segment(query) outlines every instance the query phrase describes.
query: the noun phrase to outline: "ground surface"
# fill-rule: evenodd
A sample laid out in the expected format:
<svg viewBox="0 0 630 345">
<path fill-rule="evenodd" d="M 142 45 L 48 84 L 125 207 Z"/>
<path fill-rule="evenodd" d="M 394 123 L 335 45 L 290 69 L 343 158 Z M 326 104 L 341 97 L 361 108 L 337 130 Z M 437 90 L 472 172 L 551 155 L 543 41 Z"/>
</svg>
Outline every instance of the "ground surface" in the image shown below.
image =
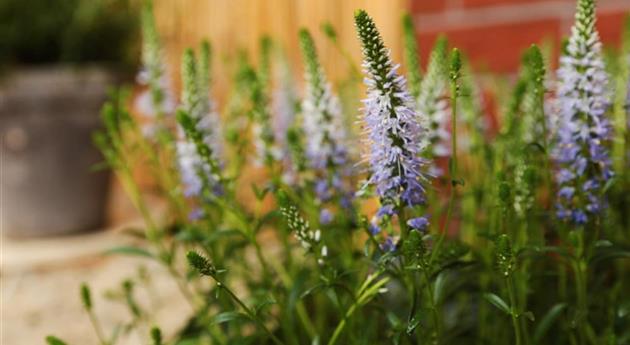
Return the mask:
<svg viewBox="0 0 630 345">
<path fill-rule="evenodd" d="M 0 345 L 44 344 L 44 336 L 54 334 L 65 340 L 71 345 L 82 345 L 97 344 L 93 331 L 79 299 L 79 284 L 87 281 L 92 287 L 96 312 L 106 331 L 111 331 L 118 325 L 130 320 L 130 312 L 124 304 L 105 297 L 107 291 L 118 289 L 122 280 L 131 277 L 136 277 L 140 265 L 145 267 L 151 278 L 151 288 L 136 287 L 139 302 L 144 306 L 156 311 L 154 320 L 146 322 L 160 324 L 167 332 L 181 325 L 190 309 L 168 274 L 159 266 L 150 262 L 146 259 L 126 256 L 106 256 L 101 253 L 109 248 L 130 242 L 129 238 L 119 232 L 110 230 L 96 233 L 45 240 L 19 241 L 2 238 L 2 259 L 0 283 L 1 295 L 1 322 Z M 129 334 L 121 337 L 119 344 L 146 344 L 148 339 L 142 339 L 139 334 Z"/>
<path fill-rule="evenodd" d="M 72 345 L 86 345 L 99 344 L 79 298 L 79 285 L 85 281 L 91 286 L 96 314 L 107 333 L 112 332 L 119 325 L 129 322 L 131 314 L 125 304 L 106 296 L 113 290 L 120 291 L 121 280 L 138 277 L 138 267 L 144 266 L 150 278 L 149 288 L 141 285 L 135 288 L 139 305 L 151 311 L 152 319 L 144 322 L 142 334 L 132 333 L 122 335 L 116 345 L 148 344 L 148 328 L 155 323 L 162 328 L 167 336 L 184 324 L 191 310 L 172 279 L 162 267 L 145 258 L 119 255 L 105 255 L 104 252 L 114 247 L 129 244 L 143 246 L 142 242 L 126 234 L 123 230 L 138 225 L 137 222 L 116 221 L 119 226 L 83 234 L 45 239 L 18 240 L 6 238 L 0 234 L 0 345 L 30 345 L 45 344 L 44 337 L 52 333 Z M 120 216 L 116 218 L 135 218 L 128 215 Z"/>
</svg>

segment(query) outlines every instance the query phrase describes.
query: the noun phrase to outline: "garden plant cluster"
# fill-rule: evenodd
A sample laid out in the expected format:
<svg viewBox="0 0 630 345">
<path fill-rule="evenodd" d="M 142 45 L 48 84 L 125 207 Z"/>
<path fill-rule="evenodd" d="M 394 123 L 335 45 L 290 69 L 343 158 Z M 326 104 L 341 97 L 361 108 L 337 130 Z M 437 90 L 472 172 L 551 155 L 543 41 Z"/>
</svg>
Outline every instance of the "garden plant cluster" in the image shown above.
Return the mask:
<svg viewBox="0 0 630 345">
<path fill-rule="evenodd" d="M 630 344 L 630 19 L 624 27 L 620 49 L 603 50 L 596 28 L 595 0 L 577 0 L 575 20 L 554 72 L 550 50 L 533 45 L 523 54 L 522 67 L 513 80 L 502 82 L 499 93 L 498 130 L 492 132 L 478 81 L 462 52 L 439 37 L 424 69 L 420 65 L 411 17 L 403 17 L 405 74 L 392 59 L 373 19 L 360 9 L 354 15 L 364 63 L 359 68 L 348 58 L 348 79 L 333 87 L 319 61 L 312 33 L 304 29 L 298 33 L 303 63 L 303 88 L 299 91 L 282 50 L 269 38 L 263 38 L 255 65 L 242 53 L 232 65 L 233 82 L 227 103 L 220 107 L 212 98 L 211 46 L 206 42 L 184 52 L 181 69 L 182 96 L 175 96 L 149 3 L 142 9 L 143 69 L 138 81 L 147 87 L 136 104 L 149 117 L 140 122 L 130 115 L 125 91 L 115 92 L 103 111 L 104 130 L 93 138 L 144 220 L 145 247 L 119 247 L 111 252 L 139 256 L 159 262 L 174 280 L 193 311 L 182 329 L 167 335 L 153 319 L 150 307 L 137 302 L 141 277 L 124 281 L 119 292 L 133 320 L 115 330 L 102 329 L 88 284 L 81 287 L 81 297 L 101 345 L 114 345 L 122 332 L 141 332 L 151 344 L 371 344 Z M 154 214 L 134 176 L 140 165 L 150 172 L 158 192 L 168 204 L 168 213 Z M 324 24 L 322 33 L 342 57 L 351 55 L 338 42 L 334 28 Z M 50 335 L 48 344 L 64 344 L 63 340 Z"/>
</svg>

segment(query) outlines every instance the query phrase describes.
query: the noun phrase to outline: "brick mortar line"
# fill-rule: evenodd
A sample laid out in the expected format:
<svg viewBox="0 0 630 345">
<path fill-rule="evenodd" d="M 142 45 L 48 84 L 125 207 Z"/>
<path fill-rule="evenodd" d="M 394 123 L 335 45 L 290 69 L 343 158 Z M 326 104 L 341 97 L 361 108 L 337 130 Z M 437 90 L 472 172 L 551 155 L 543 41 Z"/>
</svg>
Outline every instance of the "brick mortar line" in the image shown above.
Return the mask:
<svg viewBox="0 0 630 345">
<path fill-rule="evenodd" d="M 443 31 L 455 27 L 458 29 L 467 29 L 484 27 L 503 24 L 523 23 L 527 22 L 550 19 L 560 19 L 561 24 L 567 20 L 573 18 L 573 14 L 575 10 L 575 4 L 563 2 L 556 1 L 547 3 L 525 4 L 501 5 L 486 8 L 481 8 L 472 9 L 458 8 L 435 14 L 415 14 L 414 19 L 417 33 L 422 33 L 439 31 Z M 598 5 L 598 14 L 602 14 L 621 11 L 630 11 L 630 7 L 620 1 L 613 2 L 611 1 Z"/>
</svg>

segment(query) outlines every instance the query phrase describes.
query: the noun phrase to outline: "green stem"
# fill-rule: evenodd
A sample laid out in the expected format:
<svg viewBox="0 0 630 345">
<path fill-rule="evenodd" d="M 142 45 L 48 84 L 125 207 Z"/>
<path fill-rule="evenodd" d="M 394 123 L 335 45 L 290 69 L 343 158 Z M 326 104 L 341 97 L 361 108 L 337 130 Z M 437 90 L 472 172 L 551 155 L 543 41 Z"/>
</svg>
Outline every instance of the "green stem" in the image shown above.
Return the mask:
<svg viewBox="0 0 630 345">
<path fill-rule="evenodd" d="M 431 254 L 429 265 L 431 265 L 440 249 L 448 231 L 452 214 L 452 211 L 456 195 L 456 190 L 459 183 L 457 180 L 457 170 L 458 166 L 457 155 L 457 100 L 459 91 L 459 87 L 456 80 L 451 80 L 451 124 L 452 128 L 451 139 L 451 165 L 450 170 L 451 188 L 446 218 L 445 222 L 435 246 Z"/>
<path fill-rule="evenodd" d="M 105 337 L 102 329 L 101 326 L 92 310 L 88 310 L 88 312 L 89 318 L 94 330 L 101 345 L 110 345 L 109 341 L 107 341 Z"/>
<path fill-rule="evenodd" d="M 432 251 L 429 262 L 429 266 L 431 266 L 435 259 L 437 254 L 439 251 L 445 239 L 450 223 L 452 212 L 455 196 L 455 186 L 452 186 L 450 194 L 445 222 L 441 230 L 437 241 L 435 246 Z"/>
<path fill-rule="evenodd" d="M 588 282 L 586 278 L 587 274 L 587 264 L 585 256 L 587 249 L 585 248 L 584 237 L 584 229 L 577 229 L 577 242 L 576 255 L 577 257 L 573 265 L 576 283 L 576 294 L 578 314 L 577 316 L 578 326 L 578 331 L 582 344 L 590 343 L 595 344 L 597 343 L 593 331 L 588 320 Z"/>
<path fill-rule="evenodd" d="M 514 330 L 515 336 L 515 344 L 518 345 L 522 344 L 521 339 L 522 339 L 520 325 L 518 319 L 517 304 L 515 296 L 516 296 L 512 275 L 506 279 L 508 292 L 510 303 L 510 313 Z"/>
<path fill-rule="evenodd" d="M 347 311 L 343 318 L 340 322 L 335 329 L 333 334 L 331 338 L 328 343 L 328 345 L 334 345 L 345 327 L 347 320 L 354 312 L 358 304 L 354 303 Z"/>
<path fill-rule="evenodd" d="M 422 269 L 423 275 L 425 279 L 425 285 L 427 293 L 429 297 L 429 304 L 431 311 L 435 329 L 435 334 L 436 340 L 435 344 L 439 344 L 441 340 L 441 323 L 439 315 L 437 308 L 438 308 L 438 301 L 435 300 L 432 287 L 431 285 L 429 276 L 426 269 Z"/>
<path fill-rule="evenodd" d="M 313 339 L 317 336 L 317 332 L 315 327 L 308 314 L 302 300 L 298 300 L 296 303 L 296 309 L 298 316 L 306 331 L 310 338 Z M 286 270 L 283 265 L 275 260 L 274 259 L 271 263 L 278 274 L 284 285 L 289 289 L 293 285 L 293 281 L 290 274 Z"/>
<path fill-rule="evenodd" d="M 219 288 L 227 292 L 230 297 L 238 304 L 253 321 L 255 321 L 258 326 L 272 339 L 275 344 L 279 345 L 283 345 L 283 342 L 278 339 L 265 325 L 263 321 L 229 288 L 223 283 L 219 280 L 213 276 Z"/>
</svg>

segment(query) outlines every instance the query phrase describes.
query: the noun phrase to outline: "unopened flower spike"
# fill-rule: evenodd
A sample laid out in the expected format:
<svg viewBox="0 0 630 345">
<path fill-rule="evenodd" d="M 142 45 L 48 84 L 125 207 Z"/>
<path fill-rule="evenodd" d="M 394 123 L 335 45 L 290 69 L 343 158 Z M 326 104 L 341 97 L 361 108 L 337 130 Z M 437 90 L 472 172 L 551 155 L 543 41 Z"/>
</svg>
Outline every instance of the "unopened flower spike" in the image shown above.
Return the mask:
<svg viewBox="0 0 630 345">
<path fill-rule="evenodd" d="M 156 327 L 153 327 L 150 332 L 152 343 L 152 345 L 163 345 L 162 334 L 160 328 Z"/>
<path fill-rule="evenodd" d="M 193 52 L 189 49 L 185 53 L 183 58 L 182 75 L 183 88 L 182 93 L 182 110 L 178 112 L 177 119 L 180 126 L 180 139 L 177 143 L 177 152 L 181 177 L 185 187 L 185 195 L 190 196 L 200 196 L 204 186 L 216 194 L 221 194 L 221 188 L 220 184 L 221 178 L 219 153 L 221 149 L 218 130 L 218 115 L 211 110 L 212 106 L 209 99 L 209 95 L 202 91 L 200 87 L 200 75 L 197 70 L 197 63 Z"/>
<path fill-rule="evenodd" d="M 547 136 L 548 120 L 545 114 L 544 109 L 545 85 L 544 86 L 546 71 L 542 53 L 536 45 L 532 45 L 525 54 L 524 61 L 525 69 L 524 76 L 528 91 L 525 95 L 523 101 L 523 111 L 525 115 L 523 121 L 522 130 L 523 140 L 528 143 L 539 141 L 543 145 L 545 150 L 549 150 L 547 143 Z"/>
<path fill-rule="evenodd" d="M 459 83 L 462 76 L 462 60 L 461 53 L 458 48 L 453 48 L 450 55 L 449 60 L 450 60 L 449 77 L 452 84 L 456 86 L 455 89 L 456 93 L 454 95 L 458 97 L 461 96 L 461 89 Z"/>
<path fill-rule="evenodd" d="M 328 255 L 328 249 L 326 245 L 322 243 L 321 232 L 319 229 L 315 230 L 311 230 L 309 223 L 301 216 L 297 207 L 286 200 L 279 200 L 282 206 L 280 207 L 281 213 L 287 224 L 288 228 L 292 231 L 302 247 L 307 251 L 314 254 L 317 260 L 318 264 L 322 265 L 325 259 Z"/>
<path fill-rule="evenodd" d="M 605 70 L 600 39 L 595 27 L 595 0 L 579 0 L 575 20 L 565 52 L 560 60 L 560 66 L 557 72 L 558 83 L 556 92 L 558 117 L 555 138 L 556 143 L 553 155 L 559 168 L 556 175 L 556 180 L 559 186 L 557 196 L 557 215 L 560 219 L 583 225 L 603 210 L 605 201 L 603 188 L 613 175 L 609 153 L 609 147 L 611 136 L 611 126 L 606 116 L 610 105 L 609 98 L 608 76 Z"/>
<path fill-rule="evenodd" d="M 328 21 L 321 23 L 321 29 L 324 34 L 332 41 L 336 41 L 338 36 L 336 31 L 333 25 Z"/>
<path fill-rule="evenodd" d="M 512 248 L 509 237 L 505 234 L 501 234 L 495 241 L 495 266 L 502 276 L 506 278 L 510 276 L 516 267 L 516 260 Z"/>
<path fill-rule="evenodd" d="M 616 140 L 613 143 L 613 157 L 616 157 L 614 167 L 615 171 L 621 171 L 624 169 L 630 169 L 630 14 L 627 14 L 625 20 L 621 41 L 621 49 L 619 54 L 618 69 L 618 74 L 616 86 L 616 95 L 614 103 L 614 128 Z"/>
<path fill-rule="evenodd" d="M 429 59 L 426 75 L 422 81 L 418 97 L 416 98 L 417 112 L 423 115 L 421 119 L 428 119 L 429 123 L 425 126 L 429 128 L 427 139 L 432 156 L 437 157 L 445 157 L 450 155 L 450 135 L 447 128 L 450 114 L 449 105 L 447 97 L 448 85 L 448 55 L 447 48 L 448 42 L 444 36 L 438 38 Z M 442 172 L 436 171 L 435 174 L 438 175 Z"/>
<path fill-rule="evenodd" d="M 82 283 L 80 289 L 81 298 L 84 308 L 89 312 L 92 308 L 92 303 L 91 292 L 89 287 L 86 283 Z"/>
<path fill-rule="evenodd" d="M 376 191 L 382 203 L 409 206 L 419 205 L 425 202 L 425 184 L 429 176 L 423 172 L 429 162 L 420 157 L 425 148 L 424 139 L 429 131 L 422 125 L 426 123 L 415 110 L 413 100 L 407 89 L 404 77 L 397 75 L 398 65 L 394 65 L 379 33 L 373 21 L 365 11 L 359 10 L 355 15 L 355 22 L 363 49 L 365 78 L 367 89 L 367 97 L 364 101 L 363 111 L 370 150 L 368 157 L 371 175 L 367 183 L 376 186 Z"/>
<path fill-rule="evenodd" d="M 545 115 L 544 106 L 545 84 L 544 86 L 546 72 L 542 54 L 538 46 L 532 45 L 523 56 L 523 69 L 515 90 L 513 100 L 509 110 L 511 127 L 507 134 L 508 138 L 513 144 L 513 150 L 520 150 L 525 145 L 532 143 L 538 143 L 547 153 L 548 147 L 547 123 L 548 119 Z M 537 182 L 537 171 L 527 155 L 509 155 L 505 158 L 510 160 L 513 165 L 513 209 L 519 217 L 525 217 L 527 211 L 534 207 Z"/>
<path fill-rule="evenodd" d="M 271 78 L 271 59 L 273 48 L 273 42 L 270 36 L 264 35 L 260 40 L 260 56 L 258 72 L 258 76 L 262 85 L 265 89 L 269 89 Z"/>
<path fill-rule="evenodd" d="M 420 93 L 422 78 L 417 40 L 416 37 L 416 33 L 411 14 L 405 13 L 402 18 L 403 35 L 404 43 L 403 47 L 404 57 L 407 73 L 407 77 L 409 84 L 410 94 L 417 99 Z"/>
<path fill-rule="evenodd" d="M 206 258 L 197 253 L 193 251 L 188 251 L 186 255 L 189 265 L 201 274 L 201 275 L 214 277 L 217 273 L 217 271 L 213 264 Z"/>
</svg>

